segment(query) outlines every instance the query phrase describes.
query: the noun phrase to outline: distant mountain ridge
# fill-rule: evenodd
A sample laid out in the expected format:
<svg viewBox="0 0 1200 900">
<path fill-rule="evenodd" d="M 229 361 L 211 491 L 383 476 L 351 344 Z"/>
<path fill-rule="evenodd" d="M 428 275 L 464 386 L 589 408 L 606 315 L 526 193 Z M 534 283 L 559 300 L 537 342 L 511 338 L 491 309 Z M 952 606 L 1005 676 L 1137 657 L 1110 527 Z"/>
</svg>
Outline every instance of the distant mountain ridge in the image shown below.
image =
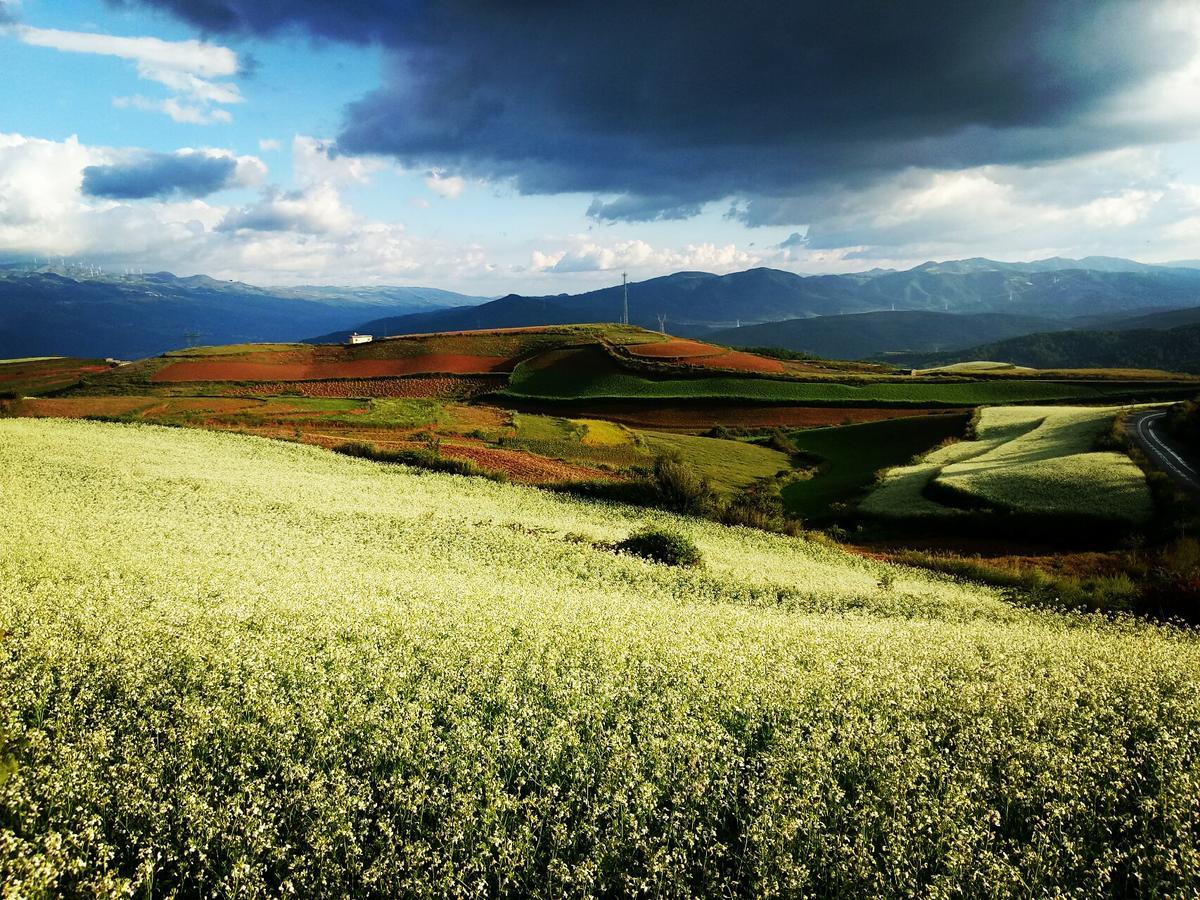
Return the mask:
<svg viewBox="0 0 1200 900">
<path fill-rule="evenodd" d="M 11 268 L 0 273 L 0 358 L 46 355 L 133 358 L 151 356 L 192 343 L 219 344 L 264 341 L 297 341 L 320 330 L 337 327 L 346 320 L 382 314 L 395 314 L 479 302 L 483 299 L 432 288 L 382 287 L 356 288 L 263 288 L 237 282 L 219 281 L 202 275 L 179 278 L 169 273 L 120 276 L 74 276 L 51 271 L 15 271 Z"/>
<path fill-rule="evenodd" d="M 1200 323 L 1163 328 L 1139 328 L 1123 330 L 1085 330 L 1036 333 L 944 353 L 905 353 L 884 355 L 879 358 L 895 365 L 913 368 L 930 368 L 962 362 L 986 360 L 1044 369 L 1089 368 L 1141 368 L 1200 374 Z"/>
<path fill-rule="evenodd" d="M 1141 310 L 1200 306 L 1200 270 L 1159 266 L 1097 256 L 1083 260 L 1050 259 L 1026 263 L 1004 263 L 981 259 L 926 263 L 909 270 L 806 276 L 761 267 L 723 276 L 686 271 L 629 284 L 630 324 L 658 329 L 661 316 L 669 332 L 700 337 L 738 325 L 892 310 L 955 313 L 993 313 L 1056 320 L 1085 316 L 1132 314 Z M 347 323 L 342 330 L 311 339 L 318 342 L 340 340 L 352 330 L 397 334 L 620 320 L 624 297 L 620 284 L 576 295 L 508 296 L 480 305 Z"/>
<path fill-rule="evenodd" d="M 1070 321 L 1060 322 L 1047 318 L 999 313 L 954 313 L 904 310 L 803 318 L 710 332 L 705 338 L 716 343 L 742 347 L 775 347 L 832 359 L 863 359 L 883 353 L 903 350 L 929 352 L 952 350 L 983 342 L 1037 332 L 1072 328 Z"/>
</svg>

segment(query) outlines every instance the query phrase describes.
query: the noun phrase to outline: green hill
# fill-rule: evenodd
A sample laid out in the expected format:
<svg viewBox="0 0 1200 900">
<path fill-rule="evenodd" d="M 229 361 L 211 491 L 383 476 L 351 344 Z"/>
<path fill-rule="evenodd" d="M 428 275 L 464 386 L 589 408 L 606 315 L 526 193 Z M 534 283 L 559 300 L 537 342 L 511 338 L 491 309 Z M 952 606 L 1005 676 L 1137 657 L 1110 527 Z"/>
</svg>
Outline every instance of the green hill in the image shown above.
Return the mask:
<svg viewBox="0 0 1200 900">
<path fill-rule="evenodd" d="M 895 365 L 916 368 L 928 368 L 977 359 L 995 360 L 1041 369 L 1064 369 L 1087 368 L 1153 369 L 1200 374 L 1200 325 L 1187 325 L 1165 329 L 1144 329 L 1097 331 L 1070 331 L 1033 334 L 947 353 L 911 354 L 888 354 L 885 359 Z"/>
<path fill-rule="evenodd" d="M 540 491 L 347 459 L 305 446 L 202 431 L 59 421 L 0 420 L 0 431 L 0 877 L 11 896 L 634 896 L 925 896 L 930 894 L 1188 896 L 1200 886 L 1200 825 L 1194 811 L 1200 775 L 1200 644 L 1193 635 L 1161 627 L 1016 610 L 987 589 L 851 556 L 824 544 L 555 496 Z M 705 565 L 683 570 L 612 552 L 610 545 L 647 525 L 675 529 L 699 546 Z"/>
<path fill-rule="evenodd" d="M 708 340 L 738 347 L 776 347 L 833 359 L 861 359 L 895 351 L 945 351 L 973 345 L 983 340 L 996 340 L 1068 326 L 1046 318 L 998 313 L 961 314 L 910 310 L 899 310 L 814 317 L 753 325 L 718 331 L 705 335 Z"/>
</svg>

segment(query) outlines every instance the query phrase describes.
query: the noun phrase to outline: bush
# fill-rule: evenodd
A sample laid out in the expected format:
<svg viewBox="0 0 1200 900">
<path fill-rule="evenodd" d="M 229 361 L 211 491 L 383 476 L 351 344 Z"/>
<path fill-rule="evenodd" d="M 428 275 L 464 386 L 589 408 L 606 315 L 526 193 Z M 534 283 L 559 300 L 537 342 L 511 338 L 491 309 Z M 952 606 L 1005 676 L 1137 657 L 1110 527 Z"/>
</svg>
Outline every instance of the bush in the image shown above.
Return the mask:
<svg viewBox="0 0 1200 900">
<path fill-rule="evenodd" d="M 652 477 L 658 497 L 658 505 L 665 509 L 684 514 L 704 516 L 715 507 L 716 497 L 707 479 L 677 458 L 669 456 L 660 456 L 655 461 Z"/>
<path fill-rule="evenodd" d="M 362 458 L 384 463 L 396 463 L 443 473 L 483 477 L 498 481 L 507 481 L 506 473 L 481 467 L 471 460 L 442 456 L 438 450 L 422 448 L 395 450 L 382 449 L 365 442 L 351 441 L 333 447 L 334 452 L 358 458 Z"/>
<path fill-rule="evenodd" d="M 615 550 L 637 556 L 661 564 L 688 567 L 699 565 L 703 560 L 699 549 L 689 537 L 663 529 L 647 528 L 639 531 L 614 546 Z"/>
</svg>

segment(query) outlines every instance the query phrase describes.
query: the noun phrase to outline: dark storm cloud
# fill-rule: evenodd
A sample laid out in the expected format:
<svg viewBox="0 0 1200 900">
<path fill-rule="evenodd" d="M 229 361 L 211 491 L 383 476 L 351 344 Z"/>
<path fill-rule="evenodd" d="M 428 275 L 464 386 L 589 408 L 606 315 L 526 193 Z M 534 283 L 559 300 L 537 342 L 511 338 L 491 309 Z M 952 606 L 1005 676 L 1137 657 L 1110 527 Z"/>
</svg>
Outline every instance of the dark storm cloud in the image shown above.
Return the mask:
<svg viewBox="0 0 1200 900">
<path fill-rule="evenodd" d="M 380 42 L 390 51 L 390 71 L 382 87 L 349 106 L 338 146 L 343 153 L 390 153 L 408 166 L 433 166 L 485 177 L 512 177 L 527 194 L 578 191 L 619 197 L 593 204 L 594 218 L 646 220 L 690 215 L 704 202 L 724 197 L 793 198 L 812 185 L 860 182 L 911 166 L 959 167 L 1052 159 L 1174 136 L 1158 121 L 1122 124 L 1096 114 L 1106 99 L 1182 64 L 1194 51 L 1195 36 L 1168 26 L 1152 0 L 929 0 L 826 3 L 751 0 L 742 3 L 612 2 L 604 4 L 462 0 L 435 2 L 323 2 L 308 0 L 137 0 L 170 11 L 208 30 L 253 33 L 300 31 L 325 39 Z M 744 207 L 747 221 L 805 221 L 795 203 Z"/>
<path fill-rule="evenodd" d="M 694 201 L 682 201 L 677 198 L 656 196 L 626 195 L 610 201 L 593 200 L 585 214 L 599 221 L 649 221 L 686 219 L 696 215 L 701 211 L 702 205 Z"/>
<path fill-rule="evenodd" d="M 129 161 L 109 165 L 89 166 L 83 170 L 82 190 L 85 195 L 111 199 L 135 199 L 206 196 L 231 185 L 237 169 L 236 159 L 228 156 L 210 156 L 198 153 L 178 154 L 155 153 L 143 155 Z"/>
</svg>

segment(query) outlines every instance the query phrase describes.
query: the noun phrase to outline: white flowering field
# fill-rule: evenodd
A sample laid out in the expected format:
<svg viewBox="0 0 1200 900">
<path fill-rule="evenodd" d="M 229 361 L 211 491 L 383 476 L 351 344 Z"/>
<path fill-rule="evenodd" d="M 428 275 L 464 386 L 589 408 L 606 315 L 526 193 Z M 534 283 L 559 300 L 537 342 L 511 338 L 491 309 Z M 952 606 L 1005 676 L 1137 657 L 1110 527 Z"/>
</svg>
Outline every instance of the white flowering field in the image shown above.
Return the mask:
<svg viewBox="0 0 1200 900">
<path fill-rule="evenodd" d="M 981 410 L 975 440 L 953 444 L 933 451 L 917 463 L 891 470 L 881 485 L 862 503 L 863 512 L 890 517 L 957 515 L 962 505 L 1046 516 L 1080 516 L 1137 523 L 1149 519 L 1154 509 L 1142 470 L 1124 453 L 1094 450 L 1097 437 L 1109 427 L 1121 408 L 1113 407 L 989 407 Z M 941 490 L 931 499 L 929 486 Z M 937 502 L 952 497 L 950 506 Z"/>
<path fill-rule="evenodd" d="M 852 557 L 822 544 L 549 495 L 533 489 L 378 465 L 303 446 L 205 431 L 50 420 L 0 420 L 0 897 L 872 896 L 1193 896 L 1200 887 L 1200 642 L 1174 629 L 1017 610 L 984 589 Z M 696 571 L 665 567 L 598 548 L 646 524 L 669 525 L 693 538 L 706 560 Z"/>
</svg>

